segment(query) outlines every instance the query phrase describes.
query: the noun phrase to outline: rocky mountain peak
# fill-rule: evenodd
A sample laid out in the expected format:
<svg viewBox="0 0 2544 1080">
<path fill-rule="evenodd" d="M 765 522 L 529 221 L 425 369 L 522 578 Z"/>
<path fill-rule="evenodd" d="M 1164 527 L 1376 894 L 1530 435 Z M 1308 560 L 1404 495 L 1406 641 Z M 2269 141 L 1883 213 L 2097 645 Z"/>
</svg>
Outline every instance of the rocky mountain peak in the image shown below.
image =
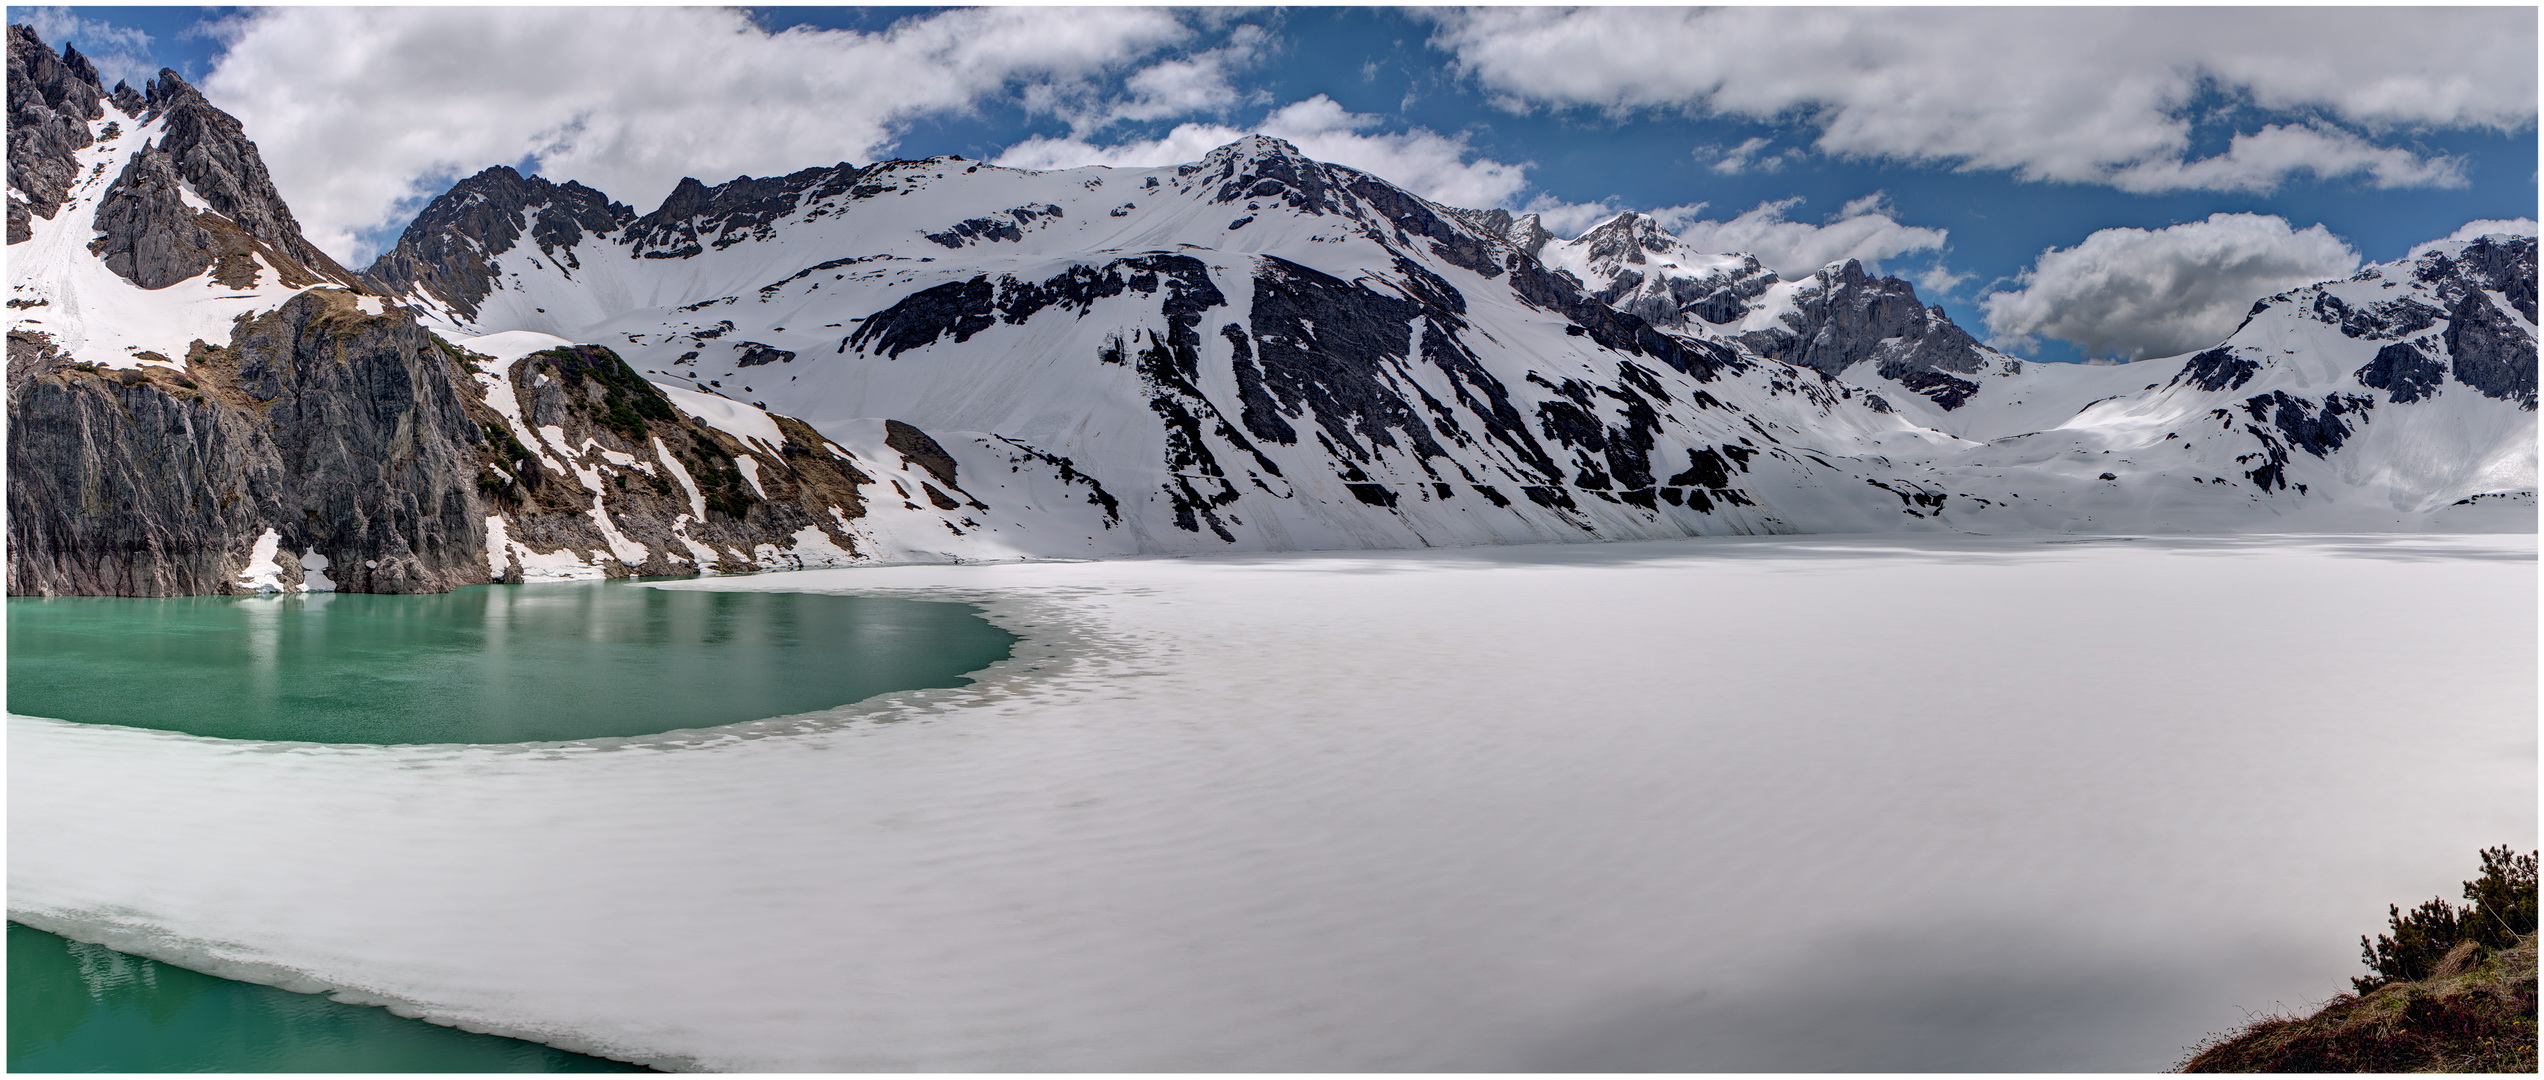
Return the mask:
<svg viewBox="0 0 2544 1080">
<path fill-rule="evenodd" d="M 163 68 L 144 88 L 142 93 L 146 108 L 159 110 L 200 102 L 208 104 L 198 90 L 172 69 Z"/>
<path fill-rule="evenodd" d="M 1630 211 L 1622 213 L 1585 233 L 1570 243 L 1583 252 L 1589 262 L 1595 265 L 1608 266 L 1646 264 L 1648 255 L 1668 253 L 1678 246 L 1677 238 L 1663 230 L 1655 219 L 1648 215 Z"/>
<path fill-rule="evenodd" d="M 88 122 L 104 117 L 101 101 L 106 97 L 92 64 L 71 49 L 57 56 L 30 27 L 13 24 L 8 27 L 9 43 L 7 66 L 9 112 L 7 242 L 14 245 L 32 237 L 30 217 L 53 218 L 77 177 L 76 152 L 95 141 Z"/>
<path fill-rule="evenodd" d="M 421 292 L 472 318 L 492 287 L 496 257 L 515 248 L 526 228 L 536 246 L 569 273 L 580 266 L 571 250 L 588 234 L 613 233 L 637 219 L 633 210 L 578 182 L 558 184 L 537 176 L 524 176 L 509 166 L 494 166 L 462 180 L 427 206 L 406 229 L 395 246 L 376 260 L 364 276 L 383 292 L 394 294 Z"/>
<path fill-rule="evenodd" d="M 1899 382 L 1950 410 L 1965 402 L 1978 385 L 1956 376 L 1979 372 L 1986 362 L 1978 342 L 1949 319 L 1942 308 L 1921 303 L 1912 284 L 1894 276 L 1874 277 L 1855 259 L 1823 268 L 1798 284 L 1779 326 L 1745 335 L 1743 341 L 1776 358 L 1835 377 L 1862 362 L 1873 361 L 1880 377 Z"/>
<path fill-rule="evenodd" d="M 867 173 L 887 167 L 869 169 L 842 162 L 833 165 L 809 168 L 779 177 L 757 178 L 743 176 L 712 188 L 693 178 L 684 178 L 657 209 L 628 223 L 625 237 L 644 258 L 685 258 L 699 253 L 709 246 L 720 249 L 747 239 L 772 236 L 774 224 L 809 202 L 849 194 Z"/>
<path fill-rule="evenodd" d="M 226 283 L 252 283 L 260 261 L 287 284 L 297 286 L 327 282 L 352 285 L 359 280 L 307 240 L 275 186 L 255 146 L 236 118 L 217 108 L 175 71 L 163 69 L 142 93 L 142 122 L 159 124 L 158 137 L 126 157 L 121 173 L 99 202 L 94 224 L 102 235 L 92 247 L 111 269 L 145 288 L 162 288 L 211 270 Z M 200 214 L 184 198 L 188 190 L 210 208 Z"/>
<path fill-rule="evenodd" d="M 1324 164 L 1307 157 L 1288 141 L 1262 135 L 1250 135 L 1211 151 L 1199 162 L 1181 167 L 1180 172 L 1209 194 L 1211 201 L 1219 203 L 1241 203 L 1277 200 L 1296 210 L 1317 215 L 1336 211 L 1336 190 L 1346 183 Z"/>
</svg>

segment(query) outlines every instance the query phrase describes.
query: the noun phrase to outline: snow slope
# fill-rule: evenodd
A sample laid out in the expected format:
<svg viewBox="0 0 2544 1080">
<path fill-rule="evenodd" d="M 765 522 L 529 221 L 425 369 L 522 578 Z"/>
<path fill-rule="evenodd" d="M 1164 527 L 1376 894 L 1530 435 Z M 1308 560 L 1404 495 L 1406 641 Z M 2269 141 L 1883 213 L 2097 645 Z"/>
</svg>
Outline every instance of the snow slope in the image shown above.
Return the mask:
<svg viewBox="0 0 2544 1080">
<path fill-rule="evenodd" d="M 272 310 L 310 286 L 290 286 L 262 252 L 248 255 L 256 267 L 252 286 L 230 287 L 209 274 L 162 289 L 145 289 L 109 270 L 88 248 L 99 232 L 93 225 L 100 204 L 132 155 L 161 136 L 164 117 L 144 123 L 110 108 L 108 118 L 93 127 L 118 133 L 75 152 L 81 171 L 61 209 L 51 218 L 31 218 L 32 239 L 8 247 L 12 329 L 38 331 L 51 335 L 58 347 L 80 360 L 104 368 L 135 368 L 148 361 L 184 370 L 192 342 L 227 343 L 233 318 Z M 189 185 L 181 189 L 187 204 L 208 215 L 214 211 Z M 373 314 L 382 309 L 378 298 L 364 298 Z M 144 351 L 165 359 L 142 358 Z"/>
<path fill-rule="evenodd" d="M 650 378 L 800 416 L 833 435 L 890 419 L 964 433 L 975 449 L 1005 439 L 1062 459 L 1118 500 L 1113 547 L 1144 552 L 1400 547 L 1752 533 L 1909 529 L 2206 531 L 2251 528 L 2531 528 L 2533 415 L 2521 401 L 2472 392 L 2384 402 L 2373 433 L 2348 446 L 2293 435 L 2241 388 L 2184 384 L 2187 356 L 2112 367 L 2030 364 L 1979 345 L 1897 279 L 1873 279 L 1851 264 L 1786 283 L 1745 256 L 1691 253 L 1642 215 L 1626 215 L 1574 241 L 1549 243 L 1526 222 L 1431 204 L 1363 173 L 1306 159 L 1280 141 L 1252 136 L 1184 167 L 1023 172 L 948 158 L 829 168 L 680 192 L 652 215 L 499 170 L 463 183 L 408 236 L 409 290 L 457 333 L 521 329 L 610 344 Z M 2295 294 L 2269 301 L 2229 347 L 2277 357 L 2257 389 L 2297 391 L 2347 378 L 2386 342 L 2328 331 Z M 2444 308 L 2465 282 L 2396 265 L 2338 288 L 2402 290 Z M 411 271 L 432 243 L 469 249 L 475 292 L 436 285 Z M 2505 278 L 2486 289 L 2531 380 L 2534 324 L 2504 299 Z M 513 216 L 475 240 L 435 221 L 497 201 Z M 2532 275 L 2532 240 L 2496 238 L 2497 259 Z M 2220 429 L 2218 408 L 2269 414 Z M 2450 509 L 2475 495 L 2514 506 Z"/>
<path fill-rule="evenodd" d="M 265 745 L 12 717 L 10 912 L 38 927 L 219 973 L 394 1004 L 414 1015 L 677 1067 L 754 1071 L 2151 1070 L 2242 1012 L 2317 999 L 2356 969 L 2343 947 L 2394 902 L 2456 882 L 2475 848 L 2535 844 L 2535 553 L 2532 538 L 2289 536 L 2088 542 L 1923 535 L 837 570 L 679 585 L 974 598 L 1026 641 L 973 687 L 898 695 L 823 714 L 622 742 L 510 747 Z M 2441 776 L 2448 796 L 2376 778 Z"/>
</svg>

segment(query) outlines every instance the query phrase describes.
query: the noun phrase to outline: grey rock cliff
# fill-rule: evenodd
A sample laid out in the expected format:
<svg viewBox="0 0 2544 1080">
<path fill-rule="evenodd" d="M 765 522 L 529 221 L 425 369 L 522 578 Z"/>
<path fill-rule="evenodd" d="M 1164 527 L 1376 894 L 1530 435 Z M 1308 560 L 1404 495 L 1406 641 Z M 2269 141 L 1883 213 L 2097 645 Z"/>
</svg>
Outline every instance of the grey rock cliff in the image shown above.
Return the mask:
<svg viewBox="0 0 2544 1080">
<path fill-rule="evenodd" d="M 1979 372 L 1985 363 L 1979 343 L 1949 319 L 1942 308 L 1922 305 L 1910 283 L 1895 277 L 1872 278 L 1858 261 L 1852 260 L 1821 270 L 1799 290 L 1795 309 L 1780 326 L 1744 335 L 1742 342 L 1769 356 L 1835 376 L 1869 360 L 1879 374 L 1929 398 L 1947 410 L 1959 407 L 1978 386 L 1957 376 Z"/>
<path fill-rule="evenodd" d="M 133 154 L 101 202 L 94 221 L 100 235 L 91 247 L 113 271 L 145 288 L 162 288 L 212 270 L 225 284 L 251 285 L 259 259 L 290 286 L 335 283 L 359 288 L 359 280 L 306 240 L 274 186 L 258 152 L 234 118 L 214 107 L 173 71 L 163 70 L 145 91 L 140 122 L 162 124 L 155 141 Z M 211 208 L 200 212 L 185 204 L 180 187 L 189 188 Z"/>
<path fill-rule="evenodd" d="M 21 595 L 175 595 L 229 591 L 262 532 L 275 529 L 283 552 L 325 554 L 329 575 L 348 591 L 421 592 L 484 581 L 483 522 L 474 505 L 474 473 L 485 438 L 451 365 L 428 334 L 402 314 L 364 315 L 341 290 L 314 290 L 238 327 L 228 347 L 198 346 L 184 372 L 166 366 L 108 372 L 64 359 L 33 335 L 11 335 L 9 425 L 10 592 Z"/>
<path fill-rule="evenodd" d="M 30 216 L 52 219 L 77 175 L 76 151 L 94 143 L 88 122 L 103 118 L 105 93 L 92 66 L 72 48 L 56 56 L 29 27 L 9 25 L 8 82 L 9 125 L 8 158 L 7 243 L 16 244 L 31 238 Z"/>
</svg>

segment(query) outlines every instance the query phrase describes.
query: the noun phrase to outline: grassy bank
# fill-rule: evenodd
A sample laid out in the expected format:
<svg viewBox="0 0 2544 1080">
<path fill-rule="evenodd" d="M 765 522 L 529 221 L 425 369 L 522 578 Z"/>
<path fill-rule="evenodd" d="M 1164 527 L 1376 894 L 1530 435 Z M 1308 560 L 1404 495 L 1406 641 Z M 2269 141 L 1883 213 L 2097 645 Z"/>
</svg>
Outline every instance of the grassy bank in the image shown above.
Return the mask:
<svg viewBox="0 0 2544 1080">
<path fill-rule="evenodd" d="M 2307 1017 L 2269 1016 L 2193 1048 L 2176 1070 L 2189 1072 L 2537 1072 L 2537 858 L 2499 848 L 2483 852 L 2484 874 L 2465 885 L 2466 906 L 2460 909 L 2435 899 L 2408 913 L 2389 907 L 2389 932 L 2372 942 L 2362 939 L 2362 959 L 2374 974 L 2353 979 L 2354 993 L 2339 995 Z"/>
</svg>

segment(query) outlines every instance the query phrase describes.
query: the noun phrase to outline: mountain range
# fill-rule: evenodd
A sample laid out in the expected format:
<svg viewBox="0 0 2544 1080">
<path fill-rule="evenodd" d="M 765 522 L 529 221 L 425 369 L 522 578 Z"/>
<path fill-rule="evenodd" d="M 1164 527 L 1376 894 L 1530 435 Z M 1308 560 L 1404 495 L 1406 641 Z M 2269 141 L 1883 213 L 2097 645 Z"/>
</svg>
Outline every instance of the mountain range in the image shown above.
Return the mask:
<svg viewBox="0 0 2544 1080">
<path fill-rule="evenodd" d="M 1628 213 L 1565 241 L 1528 214 L 1448 207 L 1262 135 L 1182 165 L 1031 172 L 949 157 L 812 167 L 781 177 L 683 182 L 653 211 L 498 165 L 455 183 L 367 269 L 342 267 L 304 237 L 244 130 L 175 73 L 109 90 L 86 59 L 9 28 L 9 501 L 11 593 L 156 595 L 281 590 L 432 591 L 473 583 L 909 561 L 1403 547 L 1809 532 L 2238 532 L 2534 528 L 2537 241 L 2507 234 L 2425 244 L 2409 258 L 2263 298 L 2224 341 L 2189 354 L 2114 365 L 2035 364 L 1989 348 L 1902 282 L 1849 261 L 1788 281 L 1747 255 L 1692 251 L 1647 215 Z"/>
</svg>

